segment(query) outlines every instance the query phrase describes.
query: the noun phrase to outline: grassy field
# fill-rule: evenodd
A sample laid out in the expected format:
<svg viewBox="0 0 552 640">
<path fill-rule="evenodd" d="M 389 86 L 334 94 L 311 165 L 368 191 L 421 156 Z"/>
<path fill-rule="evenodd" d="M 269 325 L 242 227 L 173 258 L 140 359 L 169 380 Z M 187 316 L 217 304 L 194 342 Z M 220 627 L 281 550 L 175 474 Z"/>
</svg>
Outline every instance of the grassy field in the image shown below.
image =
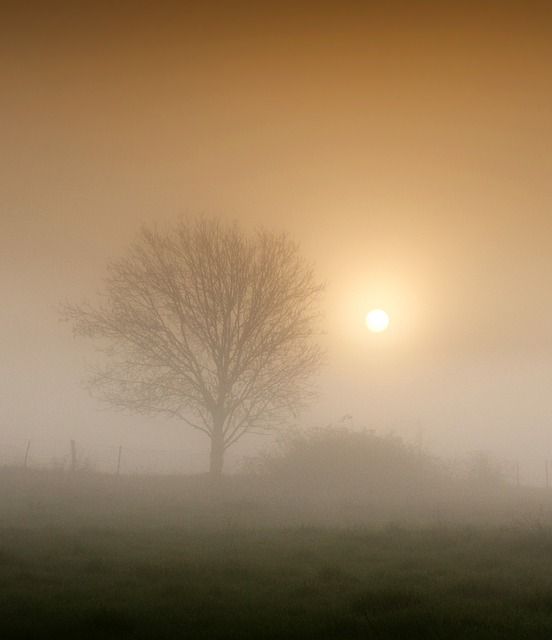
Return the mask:
<svg viewBox="0 0 552 640">
<path fill-rule="evenodd" d="M 552 535 L 546 532 L 493 529 L 484 531 L 470 528 L 409 530 L 392 527 L 378 531 L 296 528 L 291 529 L 195 531 L 170 528 L 135 531 L 90 528 L 78 530 L 6 528 L 0 531 L 0 637 L 8 639 L 52 637 L 91 638 L 436 638 L 552 638 Z"/>
<path fill-rule="evenodd" d="M 442 501 L 417 510 L 419 519 L 402 517 L 400 511 L 372 515 L 378 503 L 354 506 L 355 519 L 345 520 L 334 504 L 328 513 L 296 496 L 287 503 L 282 495 L 276 506 L 261 499 L 267 488 L 230 479 L 228 491 L 213 493 L 203 478 L 115 478 L 92 474 L 76 477 L 66 473 L 4 469 L 0 471 L 0 637 L 8 639 L 39 638 L 268 638 L 382 638 L 503 639 L 552 637 L 552 529 L 549 522 L 550 499 L 546 494 L 511 488 L 494 496 L 495 512 L 489 510 L 490 495 L 458 513 Z"/>
</svg>

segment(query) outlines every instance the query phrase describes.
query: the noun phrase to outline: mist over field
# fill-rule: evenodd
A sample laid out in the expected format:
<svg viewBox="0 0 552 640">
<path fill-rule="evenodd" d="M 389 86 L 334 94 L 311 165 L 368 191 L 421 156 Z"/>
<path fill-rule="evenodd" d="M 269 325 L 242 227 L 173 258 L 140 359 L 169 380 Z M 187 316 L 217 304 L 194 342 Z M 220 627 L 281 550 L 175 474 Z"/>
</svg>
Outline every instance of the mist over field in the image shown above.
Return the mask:
<svg viewBox="0 0 552 640">
<path fill-rule="evenodd" d="M 454 471 L 395 438 L 340 428 L 311 431 L 274 452 L 250 460 L 239 474 L 227 476 L 222 486 L 207 475 L 181 476 L 99 474 L 86 469 L 29 469 L 10 467 L 0 468 L 0 576 L 3 584 L 1 629 L 4 637 L 23 638 L 38 634 L 72 637 L 172 638 L 178 632 L 201 638 L 362 638 L 370 634 L 383 638 L 502 638 L 547 637 L 552 629 L 550 590 L 552 501 L 549 490 L 516 486 L 492 460 L 479 458 Z"/>
</svg>

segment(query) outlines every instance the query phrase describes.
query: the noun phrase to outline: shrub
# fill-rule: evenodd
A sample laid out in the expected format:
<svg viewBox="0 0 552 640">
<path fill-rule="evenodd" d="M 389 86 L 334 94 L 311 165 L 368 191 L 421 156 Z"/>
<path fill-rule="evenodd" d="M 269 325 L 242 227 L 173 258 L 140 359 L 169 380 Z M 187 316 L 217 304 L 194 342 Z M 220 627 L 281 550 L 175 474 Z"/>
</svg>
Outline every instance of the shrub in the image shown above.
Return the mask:
<svg viewBox="0 0 552 640">
<path fill-rule="evenodd" d="M 389 493 L 409 493 L 423 489 L 440 481 L 445 476 L 434 459 L 409 445 L 396 435 L 378 435 L 372 430 L 357 430 L 341 427 L 329 427 L 312 429 L 283 439 L 275 449 L 249 461 L 249 469 L 276 482 L 281 487 L 292 488 L 307 494 L 313 493 L 352 499 Z"/>
</svg>

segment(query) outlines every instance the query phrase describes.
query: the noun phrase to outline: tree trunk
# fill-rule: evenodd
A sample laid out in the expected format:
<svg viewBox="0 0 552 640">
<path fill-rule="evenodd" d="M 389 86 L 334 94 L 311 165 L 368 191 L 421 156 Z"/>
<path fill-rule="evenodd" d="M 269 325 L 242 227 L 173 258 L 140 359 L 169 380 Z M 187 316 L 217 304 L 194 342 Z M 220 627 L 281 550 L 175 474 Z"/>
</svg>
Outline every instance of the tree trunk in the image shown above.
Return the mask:
<svg viewBox="0 0 552 640">
<path fill-rule="evenodd" d="M 224 438 L 222 430 L 215 430 L 212 435 L 211 439 L 210 462 L 210 468 L 209 472 L 212 478 L 218 479 L 222 476 L 224 453 Z"/>
</svg>

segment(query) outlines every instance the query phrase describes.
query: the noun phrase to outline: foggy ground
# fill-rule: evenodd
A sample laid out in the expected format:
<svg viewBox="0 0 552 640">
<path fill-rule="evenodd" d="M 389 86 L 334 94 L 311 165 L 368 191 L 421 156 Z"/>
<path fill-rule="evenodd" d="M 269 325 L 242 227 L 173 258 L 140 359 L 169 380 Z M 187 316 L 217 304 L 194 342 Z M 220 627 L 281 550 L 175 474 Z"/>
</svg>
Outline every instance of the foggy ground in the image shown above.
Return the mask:
<svg viewBox="0 0 552 640">
<path fill-rule="evenodd" d="M 0 579 L 2 583 L 0 633 L 11 640 L 42 636 L 93 638 L 259 638 L 466 638 L 470 639 L 546 637 L 552 633 L 552 491 L 518 486 L 490 461 L 474 460 L 460 473 L 396 439 L 342 429 L 313 431 L 289 441 L 285 447 L 248 461 L 239 474 L 224 476 L 219 484 L 207 475 L 181 476 L 130 476 L 98 473 L 89 469 L 29 469 L 11 466 L 0 467 Z"/>
<path fill-rule="evenodd" d="M 0 628 L 5 638 L 54 637 L 104 638 L 315 638 L 461 639 L 549 638 L 552 628 L 549 576 L 552 566 L 550 534 L 524 530 L 488 530 L 432 528 L 421 532 L 394 528 L 378 531 L 301 528 L 264 530 L 219 529 L 206 532 L 166 528 L 144 531 L 85 528 L 75 531 L 52 529 L 33 530 L 7 529 L 0 530 L 0 572 L 3 582 Z"/>
<path fill-rule="evenodd" d="M 520 485 L 511 468 L 492 456 L 480 453 L 453 465 L 393 435 L 381 436 L 372 431 L 335 427 L 295 433 L 262 453 L 242 459 L 238 472 L 226 475 L 219 481 L 206 474 L 184 475 L 130 475 L 99 472 L 75 459 L 75 467 L 64 466 L 36 469 L 14 466 L 0 467 L 3 526 L 74 526 L 126 527 L 175 526 L 207 528 L 228 525 L 261 528 L 280 526 L 380 527 L 393 523 L 411 527 L 457 524 L 510 526 L 514 524 L 539 522 L 542 527 L 552 523 L 552 490 Z"/>
<path fill-rule="evenodd" d="M 414 491 L 382 492 L 348 501 L 314 487 L 274 486 L 274 478 L 244 477 L 225 478 L 225 487 L 215 488 L 207 477 L 129 477 L 60 470 L 0 469 L 0 582 L 0 635 L 15 640 L 32 637 L 85 638 L 306 638 L 473 639 L 549 637 L 552 632 L 552 496 L 546 491 L 504 485 L 483 489 L 470 482 L 428 489 L 413 502 Z"/>
<path fill-rule="evenodd" d="M 393 524 L 409 527 L 470 525 L 477 526 L 552 526 L 552 493 L 542 489 L 509 486 L 485 488 L 477 485 L 451 485 L 433 489 L 425 494 L 385 492 L 381 495 L 371 495 L 368 490 L 364 497 L 349 498 L 307 487 L 297 490 L 287 487 L 282 488 L 254 479 L 235 478 L 222 489 L 213 488 L 206 477 L 105 476 L 92 474 L 74 478 L 67 472 L 40 470 L 8 469 L 0 469 L 1 527 L 64 527 L 153 528 L 158 527 L 213 528 L 229 526 L 251 528 L 265 528 L 286 526 L 365 527 L 375 528 Z"/>
</svg>

